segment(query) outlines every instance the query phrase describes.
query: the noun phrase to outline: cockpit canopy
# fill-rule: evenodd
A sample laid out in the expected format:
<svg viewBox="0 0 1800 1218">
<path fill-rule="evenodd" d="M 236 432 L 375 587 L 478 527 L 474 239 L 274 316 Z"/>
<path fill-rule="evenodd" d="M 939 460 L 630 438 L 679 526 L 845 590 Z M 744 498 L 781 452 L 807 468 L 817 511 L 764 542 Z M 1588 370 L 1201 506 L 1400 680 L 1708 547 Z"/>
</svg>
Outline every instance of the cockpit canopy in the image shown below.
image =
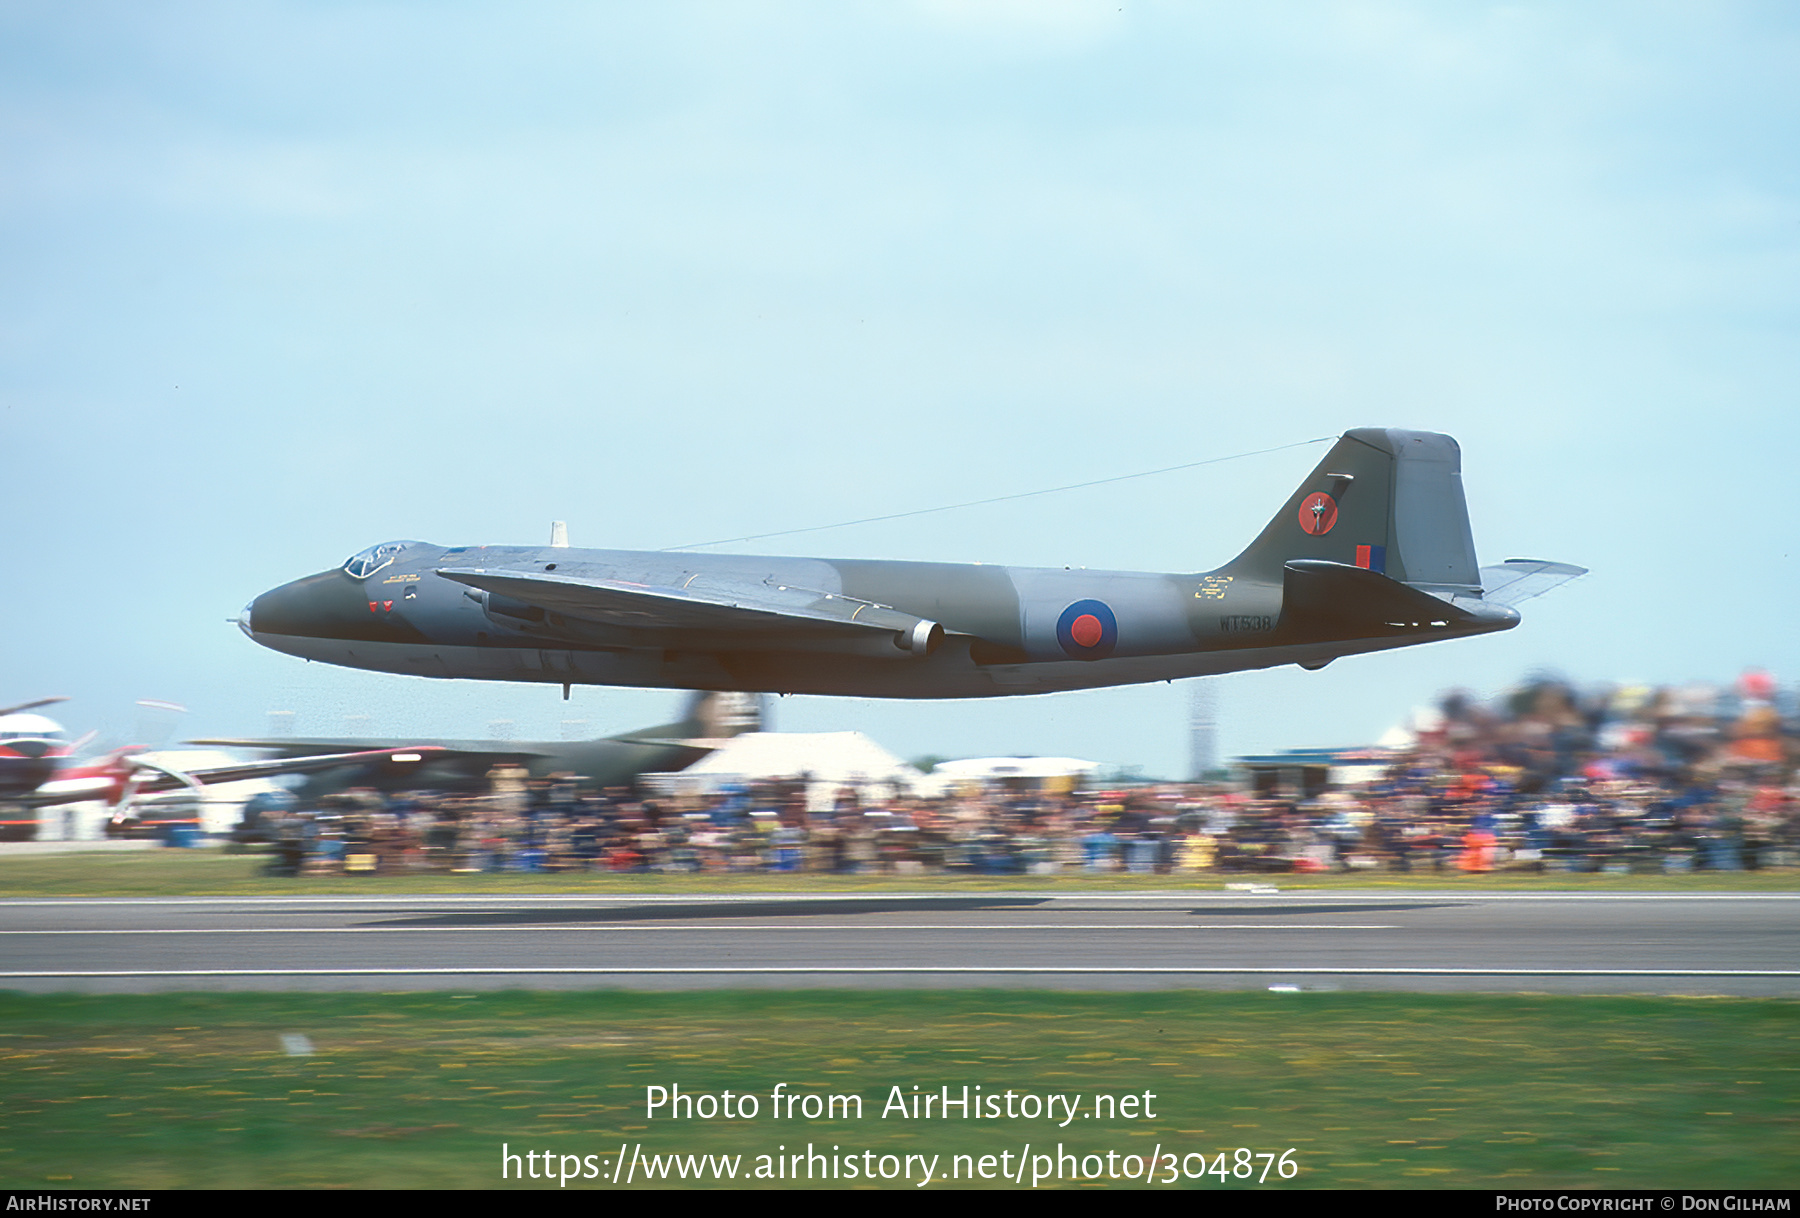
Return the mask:
<svg viewBox="0 0 1800 1218">
<path fill-rule="evenodd" d="M 365 579 L 392 563 L 402 551 L 410 547 L 426 544 L 418 541 L 403 540 L 382 543 L 355 554 L 344 563 L 342 569 L 344 573 L 357 580 Z"/>
</svg>

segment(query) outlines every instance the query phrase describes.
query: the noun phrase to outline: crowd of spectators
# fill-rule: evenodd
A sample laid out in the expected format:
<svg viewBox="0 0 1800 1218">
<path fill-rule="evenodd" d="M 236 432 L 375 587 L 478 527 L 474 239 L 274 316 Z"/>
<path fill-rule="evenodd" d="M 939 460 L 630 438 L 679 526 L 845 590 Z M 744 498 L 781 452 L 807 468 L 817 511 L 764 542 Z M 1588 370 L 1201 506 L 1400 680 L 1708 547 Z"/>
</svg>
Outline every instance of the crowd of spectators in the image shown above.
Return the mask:
<svg viewBox="0 0 1800 1218">
<path fill-rule="evenodd" d="M 1365 781 L 1328 781 L 1301 790 L 1247 780 L 1056 789 L 1033 783 L 970 784 L 938 798 L 874 797 L 846 786 L 822 802 L 803 780 L 750 783 L 702 795 L 654 795 L 627 789 L 588 790 L 570 776 L 532 782 L 516 767 L 495 768 L 487 795 L 346 791 L 307 809 L 267 798 L 247 813 L 246 828 L 269 845 L 272 874 L 523 871 L 1027 875 L 1094 872 L 1261 875 L 1297 871 L 1480 872 L 1498 870 L 1654 872 L 1757 869 L 1800 865 L 1800 786 L 1795 783 L 1796 722 L 1767 677 L 1751 673 L 1731 689 L 1612 689 L 1583 693 L 1558 680 L 1536 680 L 1488 704 L 1453 693 L 1404 747 L 1366 752 L 1353 768 Z"/>
</svg>

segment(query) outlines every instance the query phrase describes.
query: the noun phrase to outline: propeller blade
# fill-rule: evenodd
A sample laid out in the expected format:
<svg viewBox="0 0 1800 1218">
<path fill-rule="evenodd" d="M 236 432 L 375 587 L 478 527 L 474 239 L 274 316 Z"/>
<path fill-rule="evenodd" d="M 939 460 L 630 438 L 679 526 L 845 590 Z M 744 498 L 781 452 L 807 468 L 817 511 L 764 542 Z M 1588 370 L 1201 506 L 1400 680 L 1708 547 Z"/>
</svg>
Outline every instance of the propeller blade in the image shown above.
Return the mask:
<svg viewBox="0 0 1800 1218">
<path fill-rule="evenodd" d="M 70 700 L 64 696 L 54 696 L 0 709 L 0 717 Z"/>
</svg>

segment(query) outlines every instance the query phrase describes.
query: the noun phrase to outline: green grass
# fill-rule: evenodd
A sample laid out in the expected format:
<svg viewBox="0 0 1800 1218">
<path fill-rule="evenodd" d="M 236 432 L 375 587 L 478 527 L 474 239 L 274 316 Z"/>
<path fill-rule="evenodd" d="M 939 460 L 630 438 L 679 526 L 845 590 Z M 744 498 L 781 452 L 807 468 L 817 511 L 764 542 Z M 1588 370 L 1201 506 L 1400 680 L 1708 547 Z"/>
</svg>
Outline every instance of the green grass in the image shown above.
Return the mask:
<svg viewBox="0 0 1800 1218">
<path fill-rule="evenodd" d="M 1301 1172 L 1283 1187 L 1791 1188 L 1800 1129 L 1800 1003 L 1778 1000 L 1342 994 L 707 991 L 682 993 L 254 994 L 0 997 L 0 1186 L 12 1188 L 500 1187 L 501 1148 L 613 1156 L 622 1142 L 656 1153 L 755 1155 L 806 1146 L 941 1156 L 1046 1150 L 1059 1141 L 1078 1154 L 1220 1151 L 1293 1151 Z M 1040 1119 L 916 1121 L 880 1117 L 889 1086 L 996 1091 L 1154 1094 L 1155 1119 L 1077 1120 L 1064 1130 Z M 646 1085 L 765 1096 L 755 1121 L 646 1119 Z M 774 1121 L 766 1098 L 775 1086 L 863 1096 L 862 1120 Z M 285 1056 L 281 1033 L 310 1036 L 316 1056 Z"/>
<path fill-rule="evenodd" d="M 1261 880 L 1287 891 L 1453 889 L 1470 891 L 1695 892 L 1800 892 L 1800 872 L 1794 869 L 1654 875 L 1508 873 L 1472 875 L 1451 871 L 1405 875 L 1370 873 L 1254 877 L 1213 872 L 1196 875 L 1134 875 L 1069 872 L 1054 876 L 986 877 L 960 876 L 717 875 L 524 874 L 345 876 L 280 879 L 260 875 L 266 856 L 209 850 L 156 850 L 118 854 L 98 852 L 0 857 L 0 897 L 409 894 L 539 894 L 578 893 L 600 895 L 785 892 L 800 889 L 823 892 L 984 892 L 1017 891 L 1119 892 L 1189 889 L 1217 891 L 1227 883 Z"/>
</svg>

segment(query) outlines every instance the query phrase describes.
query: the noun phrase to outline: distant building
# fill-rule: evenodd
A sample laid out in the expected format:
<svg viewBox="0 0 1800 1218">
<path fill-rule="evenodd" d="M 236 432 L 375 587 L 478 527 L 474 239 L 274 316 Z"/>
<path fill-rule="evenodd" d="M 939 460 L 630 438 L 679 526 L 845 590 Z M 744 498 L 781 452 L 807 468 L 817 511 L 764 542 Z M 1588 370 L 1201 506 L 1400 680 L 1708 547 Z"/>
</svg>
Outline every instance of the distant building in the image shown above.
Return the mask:
<svg viewBox="0 0 1800 1218">
<path fill-rule="evenodd" d="M 1301 800 L 1314 798 L 1330 787 L 1360 786 L 1379 779 L 1392 762 L 1387 750 L 1366 748 L 1345 749 L 1309 748 L 1288 750 L 1274 754 L 1238 757 L 1235 762 L 1247 788 L 1258 797 Z"/>
</svg>

